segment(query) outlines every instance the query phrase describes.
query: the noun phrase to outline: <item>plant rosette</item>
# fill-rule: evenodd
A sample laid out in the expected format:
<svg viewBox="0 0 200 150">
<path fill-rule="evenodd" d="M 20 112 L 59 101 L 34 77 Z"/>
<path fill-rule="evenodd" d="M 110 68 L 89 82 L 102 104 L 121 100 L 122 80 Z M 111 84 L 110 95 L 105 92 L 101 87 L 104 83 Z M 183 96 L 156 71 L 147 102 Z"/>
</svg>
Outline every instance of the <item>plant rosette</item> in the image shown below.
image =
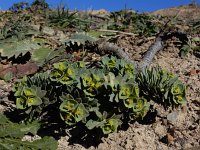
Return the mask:
<svg viewBox="0 0 200 150">
<path fill-rule="evenodd" d="M 60 115 L 62 120 L 68 125 L 73 125 L 80 121 L 85 119 L 89 114 L 89 113 L 85 107 L 82 103 L 80 103 L 76 100 L 70 95 L 69 94 L 65 96 L 67 97 L 65 99 L 63 95 L 62 98 L 63 102 L 61 104 L 59 110 L 60 108 Z"/>
<path fill-rule="evenodd" d="M 72 84 L 76 78 L 76 70 L 71 64 L 70 66 L 68 62 L 60 62 L 55 64 L 54 65 L 54 69 L 51 71 L 50 76 L 51 80 L 54 81 L 60 82 L 60 83 L 68 85 Z"/>
<path fill-rule="evenodd" d="M 186 103 L 186 88 L 184 84 L 180 81 L 179 80 L 175 82 L 171 89 L 171 93 L 173 101 L 175 104 L 182 104 Z"/>
<path fill-rule="evenodd" d="M 32 106 L 37 106 L 42 104 L 42 98 L 46 95 L 46 91 L 42 90 L 41 89 L 40 87 L 32 86 L 30 87 L 23 87 L 23 89 L 20 89 L 15 92 L 14 97 L 15 95 L 17 99 L 16 100 L 16 107 L 19 109 L 25 109 Z"/>
<path fill-rule="evenodd" d="M 130 119 L 133 120 L 138 119 L 136 118 L 141 118 L 143 119 L 149 110 L 150 106 L 150 105 L 147 101 L 146 99 L 142 98 L 138 98 L 134 104 L 133 103 L 132 113 L 130 113 Z"/>
<path fill-rule="evenodd" d="M 94 97 L 98 95 L 99 92 L 100 94 L 100 91 L 99 91 L 103 86 L 104 80 L 102 75 L 100 74 L 102 73 L 89 73 L 91 74 L 85 73 L 87 74 L 83 74 L 80 78 L 80 81 L 77 86 L 80 89 L 84 91 L 85 95 L 92 97 Z"/>
</svg>

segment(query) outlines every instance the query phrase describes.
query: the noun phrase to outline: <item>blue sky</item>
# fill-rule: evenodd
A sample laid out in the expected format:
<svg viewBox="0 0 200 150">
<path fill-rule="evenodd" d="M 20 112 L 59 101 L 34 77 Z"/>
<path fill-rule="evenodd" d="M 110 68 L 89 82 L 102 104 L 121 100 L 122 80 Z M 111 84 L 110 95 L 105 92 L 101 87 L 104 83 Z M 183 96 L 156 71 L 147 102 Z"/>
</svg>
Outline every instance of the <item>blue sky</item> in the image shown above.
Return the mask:
<svg viewBox="0 0 200 150">
<path fill-rule="evenodd" d="M 127 8 L 132 8 L 132 9 L 140 11 L 140 12 L 153 11 L 160 9 L 177 6 L 181 5 L 188 4 L 192 1 L 190 0 L 57 0 L 59 1 L 53 0 L 46 0 L 46 1 L 51 7 L 55 7 L 61 2 L 71 9 L 85 10 L 94 9 L 105 9 L 109 11 L 114 11 L 122 9 L 126 7 Z M 14 3 L 22 1 L 25 1 L 30 3 L 34 1 L 32 0 L 0 0 L 0 9 L 4 10 L 9 8 Z M 200 5 L 200 0 L 198 0 L 197 1 Z"/>
</svg>

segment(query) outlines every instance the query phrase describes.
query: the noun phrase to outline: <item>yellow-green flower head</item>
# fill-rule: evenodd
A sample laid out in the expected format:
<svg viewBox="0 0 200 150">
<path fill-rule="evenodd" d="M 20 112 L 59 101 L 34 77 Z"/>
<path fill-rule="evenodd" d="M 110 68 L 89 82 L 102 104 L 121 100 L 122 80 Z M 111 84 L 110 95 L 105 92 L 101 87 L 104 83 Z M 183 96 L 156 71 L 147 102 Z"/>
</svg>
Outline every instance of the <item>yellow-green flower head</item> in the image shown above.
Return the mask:
<svg viewBox="0 0 200 150">
<path fill-rule="evenodd" d="M 119 125 L 119 123 L 117 119 L 107 119 L 105 124 L 101 127 L 104 134 L 107 134 L 116 132 Z"/>
</svg>

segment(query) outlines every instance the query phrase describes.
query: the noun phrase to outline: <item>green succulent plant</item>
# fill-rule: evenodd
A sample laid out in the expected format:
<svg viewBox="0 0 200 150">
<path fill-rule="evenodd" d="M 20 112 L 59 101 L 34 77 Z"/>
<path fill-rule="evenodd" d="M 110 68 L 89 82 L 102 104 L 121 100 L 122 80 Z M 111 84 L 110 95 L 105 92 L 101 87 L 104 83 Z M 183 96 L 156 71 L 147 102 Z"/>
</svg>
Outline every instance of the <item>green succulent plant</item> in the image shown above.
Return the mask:
<svg viewBox="0 0 200 150">
<path fill-rule="evenodd" d="M 116 74 L 117 70 L 118 72 L 119 65 L 119 61 L 116 57 L 112 56 L 110 58 L 106 56 L 102 58 L 101 63 L 102 67 L 106 70 L 104 71 L 111 72 L 112 72 Z"/>
<path fill-rule="evenodd" d="M 52 69 L 50 76 L 51 76 L 51 80 L 54 81 L 59 81 L 57 80 L 61 79 L 62 75 L 63 77 L 64 72 L 58 69 L 54 69 L 53 71 Z"/>
<path fill-rule="evenodd" d="M 31 87 L 24 87 L 20 90 L 15 92 L 15 95 L 17 99 L 16 100 L 16 105 L 18 109 L 27 109 L 25 108 L 33 106 L 37 106 L 41 104 L 42 104 L 42 98 L 46 95 L 46 91 L 40 89 L 42 88 L 34 86 L 33 86 Z"/>
<path fill-rule="evenodd" d="M 142 98 L 137 98 L 133 105 L 132 109 L 132 113 L 130 113 L 130 118 L 134 120 L 135 119 L 139 118 L 143 118 L 147 113 L 149 111 L 150 105 L 147 101 L 146 99 Z"/>
<path fill-rule="evenodd" d="M 67 62 L 60 62 L 58 63 L 57 63 L 53 65 L 55 69 L 57 69 L 61 71 L 63 71 L 67 69 L 69 65 L 69 63 Z"/>
<path fill-rule="evenodd" d="M 83 90 L 86 95 L 93 97 L 98 95 L 100 89 L 103 85 L 104 80 L 101 74 L 101 73 L 96 74 L 94 73 L 87 73 L 83 74 L 80 78 L 80 81 L 78 85 L 79 88 Z"/>
<path fill-rule="evenodd" d="M 136 103 L 135 101 L 137 101 L 137 98 L 136 97 L 129 97 L 123 100 L 123 102 L 125 107 L 128 108 L 133 108 L 135 102 Z"/>
<path fill-rule="evenodd" d="M 89 114 L 88 110 L 85 107 L 82 103 L 80 103 L 76 100 L 70 95 L 69 94 L 65 96 L 67 97 L 65 99 L 63 95 L 61 99 L 64 101 L 61 104 L 59 110 L 60 108 L 60 115 L 62 120 L 64 120 L 67 125 L 73 125 L 78 122 L 86 118 Z"/>
<path fill-rule="evenodd" d="M 50 76 L 52 81 L 62 82 L 60 83 L 64 84 L 68 85 L 73 83 L 76 77 L 76 68 L 75 68 L 67 62 L 61 62 L 54 64 L 54 69 L 51 71 Z"/>
<path fill-rule="evenodd" d="M 120 65 L 121 75 L 123 76 L 127 75 L 125 76 L 128 76 L 129 79 L 135 78 L 135 73 L 136 75 L 135 69 L 133 64 L 129 63 L 124 60 L 121 60 Z"/>
<path fill-rule="evenodd" d="M 177 81 L 176 81 L 173 85 L 171 89 L 172 98 L 174 103 L 177 104 L 184 104 L 186 101 L 186 89 L 184 84 L 179 80 Z"/>
<path fill-rule="evenodd" d="M 121 119 L 120 121 L 121 115 L 116 115 L 114 114 L 110 117 L 108 117 L 108 114 L 105 110 L 103 113 L 99 112 L 96 114 L 98 114 L 98 118 L 97 121 L 91 119 L 86 123 L 86 127 L 91 130 L 91 129 L 96 128 L 100 128 L 104 134 L 107 134 L 117 132 L 118 127 L 122 124 L 122 123 Z"/>
<path fill-rule="evenodd" d="M 70 66 L 71 67 L 69 67 L 65 70 L 64 74 L 61 79 L 60 82 L 64 84 L 72 84 L 73 83 L 75 78 L 76 78 L 76 70 Z"/>
<path fill-rule="evenodd" d="M 119 95 L 119 99 L 126 99 L 130 97 L 139 97 L 139 89 L 137 85 L 131 84 L 123 84 L 125 85 L 121 85 L 120 88 Z"/>
<path fill-rule="evenodd" d="M 186 100 L 185 95 L 186 95 L 185 92 L 184 84 L 178 80 L 178 77 L 171 73 L 167 71 L 162 69 L 159 67 L 155 67 L 150 70 L 146 68 L 141 72 L 138 74 L 137 78 L 137 82 L 139 86 L 140 90 L 142 94 L 147 96 L 150 95 L 152 99 L 167 106 L 177 104 L 177 102 L 176 100 L 181 98 L 179 95 L 179 97 L 169 96 L 181 91 L 178 90 L 181 90 L 182 99 L 184 101 Z M 180 86 L 178 89 L 177 86 Z"/>
<path fill-rule="evenodd" d="M 60 90 L 56 87 L 53 87 L 47 73 L 38 73 L 31 77 L 26 77 L 26 76 L 22 79 L 18 80 L 15 84 L 13 89 L 14 95 L 16 98 L 16 106 L 25 116 L 24 120 L 29 121 L 31 121 L 35 119 L 37 120 L 46 119 L 45 115 L 49 114 L 48 113 L 49 108 L 53 109 L 52 105 L 52 103 L 54 107 L 57 107 L 57 103 L 56 92 L 54 91 Z"/>
<path fill-rule="evenodd" d="M 184 93 L 185 92 L 185 88 L 184 84 L 181 83 L 179 79 L 177 82 L 175 82 L 171 89 L 171 93 L 174 95 L 179 95 Z"/>
<path fill-rule="evenodd" d="M 118 126 L 121 125 L 121 121 L 119 119 L 115 119 L 111 118 L 112 119 L 106 119 L 105 123 L 101 126 L 101 128 L 104 134 L 107 134 L 117 132 Z"/>
</svg>

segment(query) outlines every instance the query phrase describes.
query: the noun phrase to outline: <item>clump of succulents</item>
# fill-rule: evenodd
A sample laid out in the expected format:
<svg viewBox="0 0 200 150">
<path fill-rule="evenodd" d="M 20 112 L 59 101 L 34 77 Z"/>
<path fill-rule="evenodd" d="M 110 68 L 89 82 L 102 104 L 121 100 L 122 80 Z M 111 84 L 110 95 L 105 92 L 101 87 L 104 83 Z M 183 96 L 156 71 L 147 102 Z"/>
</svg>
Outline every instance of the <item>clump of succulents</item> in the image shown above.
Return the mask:
<svg viewBox="0 0 200 150">
<path fill-rule="evenodd" d="M 16 98 L 17 109 L 26 110 L 30 108 L 33 112 L 39 108 L 40 108 L 40 112 L 47 112 L 49 107 L 59 114 L 61 120 L 63 120 L 67 126 L 74 126 L 80 123 L 86 126 L 90 130 L 95 129 L 100 129 L 105 134 L 116 132 L 122 124 L 126 124 L 130 121 L 144 118 L 150 110 L 150 100 L 154 100 L 169 105 L 182 105 L 186 100 L 185 94 L 186 90 L 184 84 L 174 75 L 160 68 L 145 69 L 141 72 L 136 72 L 134 65 L 124 60 L 112 56 L 111 58 L 107 57 L 103 57 L 101 62 L 99 63 L 101 67 L 97 69 L 90 65 L 87 66 L 83 61 L 71 63 L 67 62 L 60 62 L 53 65 L 53 68 L 50 72 L 44 73 L 48 76 L 44 76 L 43 73 L 34 76 L 30 78 L 24 78 L 21 82 L 17 82 L 14 90 Z"/>
<path fill-rule="evenodd" d="M 40 74 L 35 74 L 34 76 L 30 77 L 25 77 L 19 81 L 16 82 L 14 87 L 13 89 L 14 95 L 16 98 L 16 108 L 19 109 L 27 115 L 27 118 L 24 120 L 33 120 L 36 118 L 40 120 L 42 116 L 46 114 L 47 113 L 43 110 L 46 109 L 51 105 L 57 103 L 56 95 L 55 90 L 56 92 L 56 87 L 53 87 L 47 73 L 42 73 Z"/>
<path fill-rule="evenodd" d="M 179 79 L 178 81 L 178 77 L 171 73 L 167 71 L 162 69 L 159 67 L 154 67 L 156 68 L 149 69 L 145 68 L 142 72 L 138 73 L 137 80 L 137 82 L 141 91 L 142 91 L 143 95 L 150 96 L 151 96 L 152 99 L 160 103 L 163 103 L 165 106 L 182 104 L 186 102 L 186 93 L 185 86 Z"/>
<path fill-rule="evenodd" d="M 123 76 L 128 76 L 128 78 L 134 78 L 136 73 L 136 71 L 134 65 L 131 63 L 122 59 L 117 59 L 116 57 L 112 56 L 110 57 L 104 56 L 101 61 L 100 64 L 102 67 L 105 73 L 106 74 L 110 72 L 114 73 L 117 77 L 118 75 Z"/>
</svg>

